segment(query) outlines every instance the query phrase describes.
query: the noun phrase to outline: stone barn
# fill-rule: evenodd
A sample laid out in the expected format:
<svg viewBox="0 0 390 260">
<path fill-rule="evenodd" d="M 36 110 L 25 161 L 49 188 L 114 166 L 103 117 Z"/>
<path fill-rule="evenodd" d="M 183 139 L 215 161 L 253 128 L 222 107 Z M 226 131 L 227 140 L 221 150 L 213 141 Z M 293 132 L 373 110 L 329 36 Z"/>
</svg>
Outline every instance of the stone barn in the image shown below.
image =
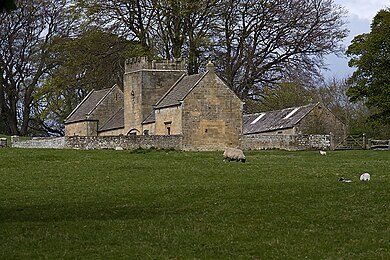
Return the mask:
<svg viewBox="0 0 390 260">
<path fill-rule="evenodd" d="M 263 112 L 254 114 L 244 115 L 243 120 L 243 133 L 245 136 L 258 135 L 329 135 L 330 133 L 334 135 L 335 139 L 341 140 L 345 137 L 346 131 L 344 123 L 336 117 L 333 113 L 320 103 L 303 106 L 288 108 L 280 110 Z"/>
<path fill-rule="evenodd" d="M 207 64 L 205 73 L 190 75 L 186 74 L 184 61 L 151 61 L 146 58 L 136 58 L 126 62 L 123 94 L 116 85 L 110 89 L 92 91 L 74 110 L 65 121 L 65 131 L 67 136 L 94 136 L 137 135 L 180 135 L 183 139 L 182 145 L 184 150 L 221 150 L 227 147 L 240 147 L 240 138 L 242 134 L 242 119 L 243 103 L 235 94 L 216 74 L 213 63 Z"/>
</svg>

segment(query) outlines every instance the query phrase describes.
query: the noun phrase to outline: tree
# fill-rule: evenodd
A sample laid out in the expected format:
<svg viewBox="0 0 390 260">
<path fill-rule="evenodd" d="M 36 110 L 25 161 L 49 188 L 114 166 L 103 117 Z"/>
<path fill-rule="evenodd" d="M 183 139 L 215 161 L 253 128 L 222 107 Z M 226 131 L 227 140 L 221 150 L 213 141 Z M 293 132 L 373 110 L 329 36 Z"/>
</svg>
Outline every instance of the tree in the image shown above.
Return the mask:
<svg viewBox="0 0 390 260">
<path fill-rule="evenodd" d="M 33 107 L 35 116 L 33 119 L 34 125 L 33 129 L 41 134 L 45 132 L 52 134 L 64 135 L 63 128 L 63 123 L 66 118 L 72 111 L 92 89 L 98 90 L 111 87 L 116 83 L 121 89 L 123 85 L 124 64 L 126 58 L 138 56 L 142 48 L 137 44 L 112 34 L 93 28 L 79 35 L 62 39 L 52 50 L 50 57 L 58 62 L 58 66 L 50 72 L 50 76 L 39 91 L 39 100 L 36 101 L 36 106 Z"/>
<path fill-rule="evenodd" d="M 56 39 L 68 34 L 72 23 L 72 19 L 66 19 L 67 0 L 50 1 L 48 0 L 33 0 L 31 1 L 17 1 L 18 9 L 10 13 L 1 13 L 0 36 L 1 41 L 0 48 L 0 113 L 1 119 L 6 127 L 8 134 L 17 134 L 26 135 L 28 132 L 30 118 L 33 117 L 31 109 L 36 99 L 36 94 L 44 77 L 55 64 L 48 61 L 50 49 L 56 43 Z"/>
<path fill-rule="evenodd" d="M 218 27 L 214 39 L 215 43 L 214 58 L 220 73 L 237 95 L 243 99 L 251 99 L 262 95 L 262 88 L 271 86 L 282 81 L 292 81 L 298 78 L 312 78 L 319 75 L 319 70 L 323 65 L 325 55 L 335 52 L 341 52 L 342 48 L 341 43 L 347 34 L 344 21 L 345 11 L 331 0 L 270 0 L 260 1 L 224 0 L 219 16 Z"/>
<path fill-rule="evenodd" d="M 144 50 L 146 55 L 152 55 L 152 37 L 150 36 L 151 28 L 155 21 L 157 10 L 153 5 L 153 0 L 119 0 L 115 1 L 109 0 L 77 0 L 79 8 L 78 12 L 85 13 L 84 19 L 92 26 L 97 26 L 132 41 L 138 41 Z"/>
<path fill-rule="evenodd" d="M 1 0 L 0 3 L 0 12 L 7 11 L 15 10 L 16 9 L 16 5 L 14 0 Z"/>
<path fill-rule="evenodd" d="M 306 88 L 301 82 L 297 81 L 291 82 L 283 82 L 272 87 L 267 87 L 263 88 L 263 92 L 261 97 L 257 100 L 250 99 L 245 103 L 246 107 L 247 113 L 252 113 L 266 111 L 278 110 L 290 107 L 308 105 L 309 103 L 313 103 L 318 102 L 318 96 L 314 88 Z"/>
<path fill-rule="evenodd" d="M 390 62 L 390 9 L 379 11 L 372 21 L 370 33 L 362 34 L 355 37 L 347 50 L 346 54 L 350 59 L 349 66 L 357 69 L 349 79 L 350 86 L 347 93 L 351 101 L 364 101 L 369 108 L 376 110 L 370 119 L 378 124 L 390 125 L 390 76 L 389 72 Z"/>
<path fill-rule="evenodd" d="M 217 18 L 217 7 L 220 0 L 140 0 L 132 1 L 124 0 L 110 1 L 100 0 L 96 1 L 88 0 L 78 0 L 80 6 L 88 15 L 90 23 L 111 31 L 130 40 L 138 40 L 145 51 L 145 55 L 155 58 L 174 59 L 187 58 L 189 74 L 193 74 L 198 73 L 201 61 L 206 60 L 203 55 L 209 44 L 207 40 L 211 34 L 214 22 Z"/>
</svg>

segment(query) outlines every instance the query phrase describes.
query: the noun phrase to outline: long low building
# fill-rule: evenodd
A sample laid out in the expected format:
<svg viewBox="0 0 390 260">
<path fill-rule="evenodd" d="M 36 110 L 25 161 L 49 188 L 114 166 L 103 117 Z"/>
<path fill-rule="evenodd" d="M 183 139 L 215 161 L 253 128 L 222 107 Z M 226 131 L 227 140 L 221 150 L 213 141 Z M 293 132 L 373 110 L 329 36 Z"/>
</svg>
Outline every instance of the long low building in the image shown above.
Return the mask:
<svg viewBox="0 0 390 260">
<path fill-rule="evenodd" d="M 243 118 L 243 135 L 247 136 L 254 135 L 291 135 L 306 134 L 327 135 L 332 134 L 336 140 L 341 140 L 345 137 L 346 131 L 345 124 L 339 119 L 328 109 L 322 103 L 316 103 L 303 106 L 287 108 L 279 110 L 269 111 L 259 113 L 244 115 Z"/>
</svg>

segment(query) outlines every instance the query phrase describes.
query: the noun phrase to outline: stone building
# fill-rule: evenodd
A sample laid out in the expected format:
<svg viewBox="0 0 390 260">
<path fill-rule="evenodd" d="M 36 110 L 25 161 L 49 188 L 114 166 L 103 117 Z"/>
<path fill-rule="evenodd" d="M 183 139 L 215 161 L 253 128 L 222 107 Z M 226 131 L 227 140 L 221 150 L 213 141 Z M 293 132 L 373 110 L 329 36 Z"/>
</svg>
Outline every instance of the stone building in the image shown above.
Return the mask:
<svg viewBox="0 0 390 260">
<path fill-rule="evenodd" d="M 124 97 L 123 93 L 117 85 L 115 85 L 111 88 L 97 91 L 94 90 L 89 93 L 84 99 L 71 113 L 65 120 L 65 136 L 89 136 L 104 135 L 104 132 L 116 130 L 108 127 L 107 123 L 111 122 L 113 117 L 119 114 L 123 109 L 123 105 Z M 112 134 L 120 134 L 122 131 L 114 132 Z"/>
<path fill-rule="evenodd" d="M 185 69 L 185 65 L 182 61 L 166 62 L 151 61 L 144 58 L 137 58 L 126 62 L 123 94 L 117 86 L 108 89 L 91 92 L 74 110 L 65 121 L 65 131 L 67 136 L 152 135 L 180 135 L 183 139 L 182 144 L 184 150 L 213 150 L 239 146 L 242 133 L 242 112 L 243 104 L 230 88 L 215 74 L 214 65 L 210 63 L 206 66 L 206 70 L 203 74 L 187 75 Z"/>
<path fill-rule="evenodd" d="M 332 133 L 336 139 L 342 140 L 346 133 L 346 129 L 344 123 L 340 120 L 323 105 L 320 103 L 303 106 L 288 108 L 274 111 L 270 111 L 248 115 L 244 115 L 243 120 L 243 134 L 247 136 L 254 135 L 291 135 L 306 134 L 327 135 Z"/>
</svg>

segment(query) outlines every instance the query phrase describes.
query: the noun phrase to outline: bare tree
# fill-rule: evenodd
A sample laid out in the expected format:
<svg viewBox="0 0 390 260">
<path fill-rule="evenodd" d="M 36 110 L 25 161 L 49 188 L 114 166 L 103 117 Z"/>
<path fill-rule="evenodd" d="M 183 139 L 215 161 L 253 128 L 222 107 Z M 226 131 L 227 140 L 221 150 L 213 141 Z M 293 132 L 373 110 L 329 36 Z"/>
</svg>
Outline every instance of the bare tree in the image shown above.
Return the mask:
<svg viewBox="0 0 390 260">
<path fill-rule="evenodd" d="M 228 84 L 242 99 L 251 98 L 261 95 L 262 86 L 269 86 L 275 83 L 305 77 L 312 78 L 319 75 L 319 70 L 323 65 L 323 57 L 330 53 L 342 51 L 341 41 L 346 37 L 347 33 L 344 20 L 345 12 L 343 8 L 334 4 L 333 0 L 267 0 L 261 1 L 223 0 L 224 9 L 221 8 L 219 25 L 214 38 L 215 42 L 215 59 L 219 65 L 220 72 Z"/>
<path fill-rule="evenodd" d="M 83 12 L 80 10 L 85 10 L 85 15 L 84 19 L 88 20 L 91 25 L 97 25 L 120 36 L 124 36 L 133 41 L 138 41 L 148 54 L 152 50 L 151 35 L 150 37 L 151 28 L 154 24 L 157 10 L 153 5 L 153 0 L 119 0 L 115 1 L 109 0 L 76 0 L 80 8 L 78 12 Z"/>
<path fill-rule="evenodd" d="M 182 0 L 154 0 L 153 5 L 157 12 L 156 19 L 156 24 L 152 28 L 151 33 L 154 37 L 153 45 L 159 55 L 167 59 L 177 58 L 182 58 L 182 50 L 186 37 L 186 33 L 187 27 L 185 23 L 186 8 L 186 3 Z"/>
<path fill-rule="evenodd" d="M 56 64 L 52 63 L 48 63 L 48 53 L 58 37 L 69 32 L 69 26 L 64 18 L 67 1 L 63 0 L 51 1 L 34 0 L 30 1 L 17 1 L 18 9 L 10 13 L 1 13 L 0 36 L 1 41 L 0 48 L 0 111 L 1 119 L 4 123 L 7 129 L 8 134 L 16 134 L 27 135 L 31 113 L 31 108 L 35 100 L 37 91 L 43 77 Z"/>
</svg>

